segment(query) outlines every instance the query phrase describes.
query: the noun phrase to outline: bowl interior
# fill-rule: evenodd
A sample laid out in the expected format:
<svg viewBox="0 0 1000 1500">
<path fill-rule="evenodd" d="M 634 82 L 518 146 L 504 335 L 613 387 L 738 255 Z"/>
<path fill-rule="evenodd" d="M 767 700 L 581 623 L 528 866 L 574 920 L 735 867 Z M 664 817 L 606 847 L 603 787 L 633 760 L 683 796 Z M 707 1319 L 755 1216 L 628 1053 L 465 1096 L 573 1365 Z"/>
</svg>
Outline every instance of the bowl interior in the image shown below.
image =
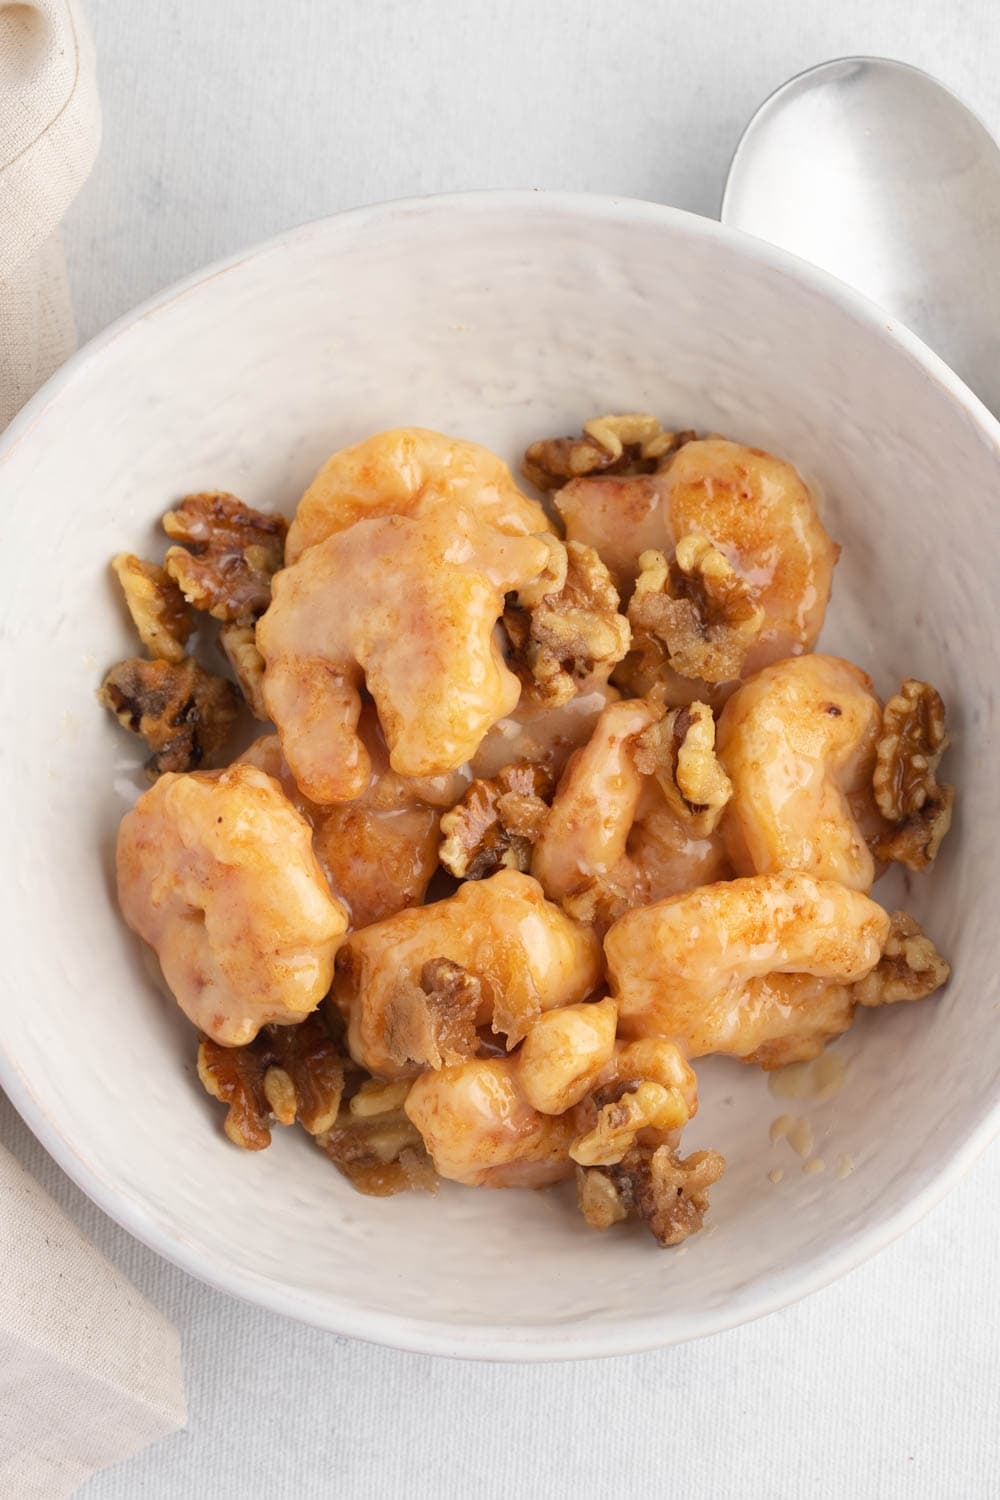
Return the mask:
<svg viewBox="0 0 1000 1500">
<path fill-rule="evenodd" d="M 7 978 L 1 998 L 4 1085 L 46 1144 L 104 1207 L 159 1250 L 225 1288 L 343 1332 L 426 1349 L 512 1357 L 620 1352 L 709 1331 L 776 1306 L 852 1264 L 904 1225 L 982 1138 L 997 1092 L 997 994 L 992 896 L 997 872 L 993 642 L 998 614 L 987 576 L 1000 462 L 991 425 L 941 368 L 835 284 L 714 225 L 643 205 L 486 196 L 372 210 L 307 227 L 167 297 L 84 353 L 30 409 L 0 454 L 0 499 L 9 541 L 2 562 Z M 771 1096 L 762 1073 L 719 1060 L 701 1066 L 702 1106 L 686 1140 L 722 1149 L 730 1167 L 714 1194 L 710 1230 L 670 1254 L 640 1233 L 588 1231 L 565 1194 L 460 1190 L 374 1201 L 357 1196 L 299 1132 L 280 1133 L 271 1150 L 252 1156 L 231 1148 L 194 1074 L 194 1035 L 157 989 L 111 898 L 116 821 L 139 787 L 139 754 L 94 701 L 102 669 L 134 648 L 106 566 L 122 547 L 150 555 L 160 513 L 185 491 L 216 487 L 290 510 L 317 465 L 334 449 L 393 424 L 421 423 L 486 443 L 512 461 L 532 437 L 575 429 L 588 414 L 636 409 L 775 449 L 822 487 L 828 528 L 844 547 L 823 644 L 860 662 L 886 692 L 906 673 L 933 680 L 949 702 L 954 741 L 945 770 L 961 792 L 957 824 L 933 873 L 875 894 L 910 907 L 953 961 L 956 976 L 940 999 L 865 1017 L 836 1047 L 848 1064 L 843 1089 L 823 1104 L 790 1105 Z M 786 1109 L 809 1115 L 826 1173 L 807 1176 L 787 1145 L 769 1145 L 768 1123 Z"/>
</svg>

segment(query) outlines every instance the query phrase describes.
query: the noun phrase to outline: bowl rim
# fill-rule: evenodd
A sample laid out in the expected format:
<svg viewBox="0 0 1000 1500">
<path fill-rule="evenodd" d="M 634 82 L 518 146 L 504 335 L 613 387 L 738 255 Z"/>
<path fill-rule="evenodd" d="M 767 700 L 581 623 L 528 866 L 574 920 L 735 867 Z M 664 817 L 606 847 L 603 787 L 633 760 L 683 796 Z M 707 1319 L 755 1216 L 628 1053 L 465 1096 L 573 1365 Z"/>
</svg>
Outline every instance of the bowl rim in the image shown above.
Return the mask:
<svg viewBox="0 0 1000 1500">
<path fill-rule="evenodd" d="M 615 1356 L 658 1349 L 731 1329 L 779 1310 L 833 1283 L 903 1235 L 953 1188 L 1000 1132 L 1000 1089 L 970 1107 L 971 1122 L 932 1174 L 904 1203 L 789 1273 L 780 1270 L 714 1308 L 692 1314 L 673 1310 L 619 1323 L 546 1325 L 456 1324 L 430 1317 L 401 1317 L 328 1296 L 319 1298 L 251 1272 L 214 1262 L 173 1234 L 164 1219 L 139 1196 L 109 1178 L 73 1146 L 38 1101 L 0 1039 L 0 1085 L 39 1142 L 76 1185 L 109 1217 L 160 1256 L 215 1289 L 330 1332 L 410 1352 L 481 1360 L 533 1362 Z M 107 349 L 136 326 L 212 280 L 309 237 L 352 237 L 414 216 L 421 219 L 483 213 L 547 215 L 658 226 L 697 240 L 725 242 L 747 260 L 790 277 L 857 323 L 875 331 L 927 374 L 1000 454 L 1000 424 L 961 379 L 913 333 L 861 293 L 813 264 L 729 225 L 676 208 L 626 197 L 533 189 L 466 192 L 391 200 L 313 219 L 224 257 L 163 289 L 102 330 L 58 369 L 0 435 L 0 470 L 46 412 L 75 386 Z"/>
</svg>

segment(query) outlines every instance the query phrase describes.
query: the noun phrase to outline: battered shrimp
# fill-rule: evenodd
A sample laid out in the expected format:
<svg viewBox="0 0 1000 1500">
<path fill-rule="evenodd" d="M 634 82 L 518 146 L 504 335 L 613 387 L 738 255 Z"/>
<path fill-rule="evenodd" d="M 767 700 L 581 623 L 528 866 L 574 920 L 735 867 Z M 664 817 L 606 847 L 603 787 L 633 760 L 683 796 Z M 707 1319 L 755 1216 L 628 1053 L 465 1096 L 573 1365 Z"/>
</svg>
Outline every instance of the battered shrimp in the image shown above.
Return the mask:
<svg viewBox="0 0 1000 1500">
<path fill-rule="evenodd" d="M 343 945 L 331 997 L 348 1021 L 348 1042 L 352 1057 L 371 1071 L 387 1077 L 405 1077 L 425 1067 L 463 1059 L 478 1048 L 477 1028 L 490 1025 L 514 1046 L 543 1011 L 580 1001 L 593 991 L 602 975 L 601 947 L 592 933 L 571 920 L 560 908 L 545 900 L 538 882 L 519 872 L 507 869 L 485 880 L 465 882 L 451 898 L 405 911 L 352 935 Z"/>
<path fill-rule="evenodd" d="M 798 871 L 719 882 L 627 914 L 606 934 L 605 947 L 612 990 L 618 1001 L 621 1033 L 631 1037 L 658 1036 L 672 1038 L 691 1058 L 720 1051 L 772 1068 L 818 1055 L 827 1040 L 850 1027 L 855 1003 L 849 986 L 866 976 L 878 962 L 889 931 L 889 915 L 863 894 Z"/>
<path fill-rule="evenodd" d="M 543 508 L 520 492 L 506 464 L 484 447 L 415 426 L 383 432 L 333 455 L 319 471 L 302 497 L 288 534 L 285 555 L 286 564 L 294 563 L 306 549 L 361 520 L 393 515 L 420 516 L 439 506 L 468 508 L 499 531 L 513 536 L 552 531 Z"/>
<path fill-rule="evenodd" d="M 405 776 L 433 776 L 458 768 L 472 756 L 489 727 L 514 709 L 521 683 L 505 666 L 494 633 L 507 592 L 529 582 L 544 567 L 550 553 L 541 538 L 504 535 L 469 511 L 438 508 L 416 519 L 393 516 L 358 523 L 309 548 L 299 561 L 274 577 L 273 603 L 257 625 L 257 645 L 265 663 L 263 695 L 298 785 L 309 799 L 322 804 L 350 800 L 364 792 L 371 776 L 370 758 L 357 732 L 363 681 L 374 699 L 394 770 Z"/>
<path fill-rule="evenodd" d="M 361 928 L 421 902 L 438 865 L 440 811 L 457 801 L 469 779 L 466 773 L 457 772 L 441 778 L 404 779 L 389 768 L 386 751 L 373 709 L 366 705 L 359 723 L 359 733 L 371 759 L 372 771 L 368 789 L 355 801 L 330 807 L 313 804 L 299 792 L 275 734 L 257 739 L 240 758 L 241 762 L 255 765 L 279 781 L 289 798 L 312 824 L 314 851 L 333 891 L 348 910 L 352 928 Z"/>
<path fill-rule="evenodd" d="M 809 655 L 780 662 L 758 673 L 732 695 L 719 721 L 718 752 L 735 789 L 722 823 L 730 856 L 738 874 L 802 870 L 865 892 L 871 889 L 876 869 L 864 835 L 876 815 L 871 783 L 882 712 L 868 675 L 847 661 L 824 655 Z"/>
<path fill-rule="evenodd" d="M 224 771 L 163 775 L 123 818 L 117 842 L 118 899 L 126 922 L 156 951 L 166 982 L 186 1015 L 216 1043 L 233 1047 L 250 1043 L 264 1023 L 295 1024 L 313 1010 L 329 989 L 338 941 L 348 925 L 345 910 L 331 895 L 312 850 L 310 825 L 287 799 L 277 782 L 254 767 L 237 764 Z"/>
<path fill-rule="evenodd" d="M 683 536 L 696 532 L 713 543 L 748 584 L 765 615 L 764 627 L 745 661 L 744 676 L 776 660 L 811 649 L 821 630 L 838 549 L 824 530 L 808 487 L 792 466 L 764 452 L 721 439 L 692 441 L 679 448 L 662 471 L 650 476 L 581 479 L 571 482 L 554 496 L 571 540 L 582 541 L 598 550 L 625 597 L 636 579 L 640 553 L 652 549 L 669 553 Z"/>
<path fill-rule="evenodd" d="M 544 1012 L 531 1027 L 517 1055 L 517 1080 L 522 1093 L 533 1107 L 545 1114 L 558 1115 L 580 1102 L 606 1070 L 614 1055 L 617 1009 L 613 1000 L 605 998 L 597 1002 L 569 1005 Z"/>
<path fill-rule="evenodd" d="M 440 1176 L 468 1185 L 502 1187 L 544 1187 L 573 1173 L 568 1151 L 574 1132 L 570 1118 L 541 1113 L 530 1105 L 518 1085 L 516 1062 L 509 1058 L 474 1058 L 416 1078 L 406 1098 L 405 1112 L 419 1132 Z"/>
<path fill-rule="evenodd" d="M 570 909 L 603 927 L 627 909 L 724 876 L 729 868 L 722 837 L 715 831 L 695 832 L 667 801 L 654 776 L 639 771 L 635 742 L 661 718 L 661 709 L 641 699 L 612 703 L 601 715 L 588 744 L 574 754 L 562 775 L 549 816 L 534 849 L 531 869 L 551 899 L 565 901 Z"/>
</svg>

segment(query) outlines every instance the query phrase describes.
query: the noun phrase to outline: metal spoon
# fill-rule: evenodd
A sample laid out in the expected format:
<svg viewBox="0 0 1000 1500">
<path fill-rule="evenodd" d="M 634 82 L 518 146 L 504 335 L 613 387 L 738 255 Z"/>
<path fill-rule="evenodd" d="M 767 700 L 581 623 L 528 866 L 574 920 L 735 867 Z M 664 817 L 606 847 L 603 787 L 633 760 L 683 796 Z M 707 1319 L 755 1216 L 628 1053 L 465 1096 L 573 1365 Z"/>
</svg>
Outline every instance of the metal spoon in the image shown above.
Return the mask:
<svg viewBox="0 0 1000 1500">
<path fill-rule="evenodd" d="M 926 341 L 971 387 L 994 412 L 1000 415 L 1000 149 L 982 123 L 947 89 L 924 72 L 894 61 L 861 57 L 824 63 L 793 78 L 768 98 L 750 121 L 734 154 L 722 202 L 721 220 L 808 258 L 868 295 Z"/>
</svg>

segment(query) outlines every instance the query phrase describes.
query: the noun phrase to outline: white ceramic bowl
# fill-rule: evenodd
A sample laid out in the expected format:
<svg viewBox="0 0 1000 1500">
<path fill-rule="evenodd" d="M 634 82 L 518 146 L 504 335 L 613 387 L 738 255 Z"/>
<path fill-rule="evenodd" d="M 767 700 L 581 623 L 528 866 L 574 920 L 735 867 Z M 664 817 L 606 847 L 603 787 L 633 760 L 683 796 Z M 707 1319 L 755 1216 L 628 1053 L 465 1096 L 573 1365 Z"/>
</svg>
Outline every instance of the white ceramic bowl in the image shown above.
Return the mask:
<svg viewBox="0 0 1000 1500">
<path fill-rule="evenodd" d="M 375 207 L 304 227 L 170 290 L 100 337 L 51 381 L 10 430 L 1 449 L 4 941 L 1 1080 L 25 1119 L 67 1172 L 110 1214 L 155 1249 L 218 1287 L 334 1331 L 424 1351 L 519 1359 L 607 1354 L 652 1347 L 717 1330 L 784 1305 L 846 1271 L 911 1224 L 956 1178 L 990 1136 L 998 1108 L 996 641 L 1000 622 L 993 583 L 1000 478 L 999 428 L 955 377 L 910 336 L 839 283 L 775 250 L 704 220 L 642 203 L 531 194 L 488 194 Z M 393 424 L 421 423 L 486 443 L 513 461 L 530 438 L 574 429 L 592 412 L 648 408 L 675 424 L 721 431 L 786 455 L 823 487 L 828 527 L 845 546 L 823 643 L 861 662 L 887 691 L 907 672 L 933 680 L 950 704 L 955 741 L 946 770 L 960 788 L 960 816 L 939 863 L 904 896 L 954 963 L 955 979 L 940 999 L 865 1016 L 837 1048 L 849 1063 L 843 1091 L 809 1111 L 827 1173 L 804 1176 L 788 1146 L 769 1147 L 768 1124 L 782 1109 L 760 1072 L 718 1060 L 702 1066 L 702 1107 L 688 1141 L 722 1149 L 730 1165 L 712 1200 L 711 1229 L 675 1252 L 660 1252 L 644 1233 L 589 1231 L 562 1194 L 460 1190 L 376 1201 L 357 1196 L 300 1132 L 279 1132 L 272 1150 L 249 1156 L 229 1146 L 193 1072 L 194 1035 L 154 987 L 112 901 L 112 849 L 118 817 L 138 785 L 139 752 L 94 701 L 102 669 L 135 647 L 108 577 L 108 558 L 122 546 L 149 553 L 163 508 L 187 490 L 227 487 L 254 503 L 292 507 L 314 469 L 332 450 Z M 840 1181 L 831 1167 L 844 1155 L 855 1169 Z"/>
</svg>

